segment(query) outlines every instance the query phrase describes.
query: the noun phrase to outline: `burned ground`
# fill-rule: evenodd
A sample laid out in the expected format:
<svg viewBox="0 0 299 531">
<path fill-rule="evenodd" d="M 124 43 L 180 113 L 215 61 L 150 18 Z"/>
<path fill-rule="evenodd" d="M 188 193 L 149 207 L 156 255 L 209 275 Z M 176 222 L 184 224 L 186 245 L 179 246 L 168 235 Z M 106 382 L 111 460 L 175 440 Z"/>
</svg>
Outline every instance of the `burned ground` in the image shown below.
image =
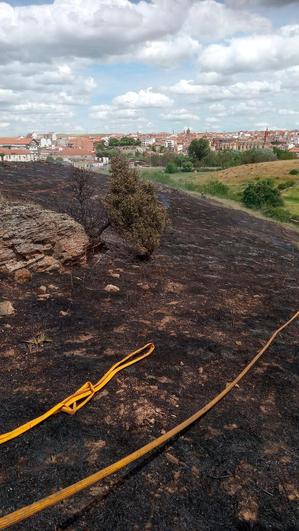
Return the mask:
<svg viewBox="0 0 299 531">
<path fill-rule="evenodd" d="M 1 446 L 0 479 L 0 507 L 3 514 L 43 497 L 90 474 L 132 451 L 169 429 L 194 412 L 222 389 L 243 367 L 276 328 L 298 309 L 299 239 L 297 234 L 279 226 L 177 191 L 164 189 L 160 196 L 168 206 L 172 224 L 151 261 L 141 263 L 125 256 L 116 257 L 109 253 L 97 256 L 87 267 L 73 269 L 61 274 L 36 274 L 30 283 L 20 286 L 11 277 L 1 274 L 1 297 L 7 297 L 14 305 L 17 314 L 0 320 L 1 432 L 7 431 L 38 415 L 89 380 L 94 382 L 117 360 L 136 347 L 153 340 L 157 349 L 151 357 L 119 374 L 87 407 L 73 417 L 60 414 L 20 438 Z M 211 531 L 226 530 L 295 530 L 298 468 L 298 400 L 296 396 L 298 343 L 298 324 L 294 323 L 276 342 L 241 384 L 224 401 L 193 427 L 160 451 L 66 502 L 35 517 L 18 527 L 27 530 L 191 530 Z M 12 198 L 21 197 L 55 208 L 56 197 L 64 197 L 68 170 L 57 165 L 3 167 L 0 176 L 1 190 Z M 117 285 L 121 292 L 112 295 L 103 291 L 108 282 Z M 25 343 L 44 334 L 50 342 Z M 104 177 L 99 177 L 99 190 L 107 189 Z M 40 289 L 41 284 L 47 288 L 45 294 Z"/>
</svg>

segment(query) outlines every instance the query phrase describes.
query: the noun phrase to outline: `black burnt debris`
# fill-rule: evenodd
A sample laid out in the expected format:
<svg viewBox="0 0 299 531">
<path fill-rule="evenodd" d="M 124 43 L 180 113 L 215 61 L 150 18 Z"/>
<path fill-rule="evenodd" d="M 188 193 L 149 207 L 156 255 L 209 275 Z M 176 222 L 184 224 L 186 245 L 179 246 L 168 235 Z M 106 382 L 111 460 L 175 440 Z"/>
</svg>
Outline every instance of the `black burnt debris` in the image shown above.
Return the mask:
<svg viewBox="0 0 299 531">
<path fill-rule="evenodd" d="M 0 272 L 1 300 L 12 302 L 14 314 L 0 317 L 0 379 L 1 397 L 0 420 L 1 432 L 5 432 L 40 414 L 88 381 L 95 382 L 115 362 L 125 354 L 149 341 L 154 341 L 157 350 L 151 357 L 121 373 L 79 413 L 72 417 L 60 414 L 20 438 L 0 447 L 0 515 L 37 500 L 90 474 L 150 441 L 194 412 L 222 389 L 244 366 L 276 328 L 298 309 L 299 235 L 290 230 L 187 194 L 164 188 L 162 194 L 169 208 L 171 224 L 150 262 L 140 262 L 129 254 L 116 252 L 113 247 L 93 257 L 87 265 L 66 268 L 65 272 L 33 273 L 26 283 L 17 283 L 13 275 Z M 215 409 L 180 437 L 152 455 L 66 502 L 44 512 L 19 526 L 23 530 L 173 530 L 194 529 L 204 531 L 256 529 L 296 530 L 295 500 L 298 459 L 298 402 L 296 394 L 298 383 L 298 324 L 294 323 L 275 343 L 237 389 Z M 29 200 L 55 211 L 58 197 L 68 199 L 68 167 L 51 164 L 3 166 L 0 176 L 1 193 L 13 200 Z M 100 195 L 107 192 L 106 176 L 96 175 Z M 115 295 L 104 290 L 106 285 L 114 285 L 120 289 Z"/>
</svg>

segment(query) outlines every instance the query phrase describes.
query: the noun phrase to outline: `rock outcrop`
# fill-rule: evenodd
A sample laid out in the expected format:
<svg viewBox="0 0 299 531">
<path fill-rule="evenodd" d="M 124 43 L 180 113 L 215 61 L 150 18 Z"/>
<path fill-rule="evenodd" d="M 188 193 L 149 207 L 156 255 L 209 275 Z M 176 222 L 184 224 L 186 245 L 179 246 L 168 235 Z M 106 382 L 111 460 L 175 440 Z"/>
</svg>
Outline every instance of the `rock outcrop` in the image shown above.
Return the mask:
<svg viewBox="0 0 299 531">
<path fill-rule="evenodd" d="M 14 203 L 3 203 L 0 210 L 0 270 L 12 272 L 25 268 L 35 271 L 47 271 L 61 268 L 63 264 L 80 262 L 84 261 L 89 241 L 83 227 L 69 216 L 44 209 L 38 205 Z"/>
</svg>

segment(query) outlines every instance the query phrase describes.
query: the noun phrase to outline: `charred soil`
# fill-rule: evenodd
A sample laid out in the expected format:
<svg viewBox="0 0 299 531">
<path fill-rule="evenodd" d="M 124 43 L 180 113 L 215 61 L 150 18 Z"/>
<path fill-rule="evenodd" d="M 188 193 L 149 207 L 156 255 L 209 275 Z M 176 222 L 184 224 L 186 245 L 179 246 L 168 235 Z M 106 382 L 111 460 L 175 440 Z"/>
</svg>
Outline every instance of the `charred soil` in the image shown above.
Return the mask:
<svg viewBox="0 0 299 531">
<path fill-rule="evenodd" d="M 139 262 L 128 256 L 117 256 L 110 252 L 95 256 L 88 266 L 74 268 L 62 273 L 38 273 L 26 284 L 17 284 L 12 276 L 1 274 L 1 298 L 11 300 L 16 314 L 1 318 L 0 380 L 1 392 L 0 426 L 3 433 L 37 416 L 88 381 L 95 382 L 111 365 L 125 354 L 149 341 L 155 341 L 156 351 L 151 357 L 119 374 L 89 405 L 73 417 L 59 414 L 22 437 L 0 447 L 0 506 L 2 515 L 37 500 L 94 472 L 146 443 L 193 413 L 220 391 L 246 364 L 274 330 L 298 309 L 299 291 L 299 234 L 273 224 L 177 191 L 160 188 L 160 197 L 169 210 L 171 225 L 150 262 Z M 276 342 L 241 384 L 215 409 L 185 433 L 160 451 L 66 502 L 35 517 L 19 526 L 23 530 L 174 530 L 227 531 L 249 529 L 295 531 L 298 466 L 298 400 L 296 394 L 298 383 L 298 323 L 294 323 Z M 1 191 L 10 198 L 29 200 L 54 209 L 63 197 L 67 202 L 69 169 L 51 164 L 2 166 L 0 176 Z M 98 176 L 100 194 L 107 190 L 106 177 Z M 104 289 L 108 283 L 121 288 L 118 293 L 108 294 Z"/>
</svg>

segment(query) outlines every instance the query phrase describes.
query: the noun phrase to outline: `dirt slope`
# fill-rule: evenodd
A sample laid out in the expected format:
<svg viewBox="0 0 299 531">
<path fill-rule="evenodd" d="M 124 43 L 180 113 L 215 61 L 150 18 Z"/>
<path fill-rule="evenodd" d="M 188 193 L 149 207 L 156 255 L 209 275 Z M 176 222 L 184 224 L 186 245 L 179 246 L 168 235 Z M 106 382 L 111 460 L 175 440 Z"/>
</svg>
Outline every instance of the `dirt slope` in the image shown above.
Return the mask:
<svg viewBox="0 0 299 531">
<path fill-rule="evenodd" d="M 299 308 L 299 236 L 278 226 L 173 190 L 164 189 L 160 196 L 168 208 L 173 223 L 151 263 L 139 263 L 124 257 L 113 261 L 110 255 L 98 256 L 90 268 L 78 268 L 66 274 L 36 274 L 28 285 L 18 286 L 11 277 L 0 276 L 1 294 L 13 302 L 17 315 L 0 320 L 0 379 L 1 397 L 0 420 L 1 431 L 6 431 L 39 414 L 88 380 L 94 381 L 126 352 L 153 339 L 157 352 L 149 359 L 119 375 L 87 408 L 74 417 L 59 415 L 17 440 L 0 448 L 0 511 L 4 514 L 78 480 L 142 445 L 179 422 L 209 400 L 242 368 L 276 327 Z M 189 530 L 212 531 L 249 529 L 295 531 L 298 466 L 296 446 L 298 442 L 298 322 L 280 338 L 241 386 L 200 422 L 162 451 L 58 507 L 52 508 L 18 527 L 23 530 Z M 1 172 L 1 187 L 14 196 L 31 197 L 49 206 L 58 194 L 63 197 L 67 170 L 38 165 Z M 51 341 L 37 347 L 24 342 L 45 333 Z M 103 288 L 108 282 L 120 286 L 119 295 L 109 295 Z M 41 296 L 40 285 L 47 287 L 47 297 Z M 104 190 L 107 183 L 99 177 L 100 188 Z"/>
</svg>

